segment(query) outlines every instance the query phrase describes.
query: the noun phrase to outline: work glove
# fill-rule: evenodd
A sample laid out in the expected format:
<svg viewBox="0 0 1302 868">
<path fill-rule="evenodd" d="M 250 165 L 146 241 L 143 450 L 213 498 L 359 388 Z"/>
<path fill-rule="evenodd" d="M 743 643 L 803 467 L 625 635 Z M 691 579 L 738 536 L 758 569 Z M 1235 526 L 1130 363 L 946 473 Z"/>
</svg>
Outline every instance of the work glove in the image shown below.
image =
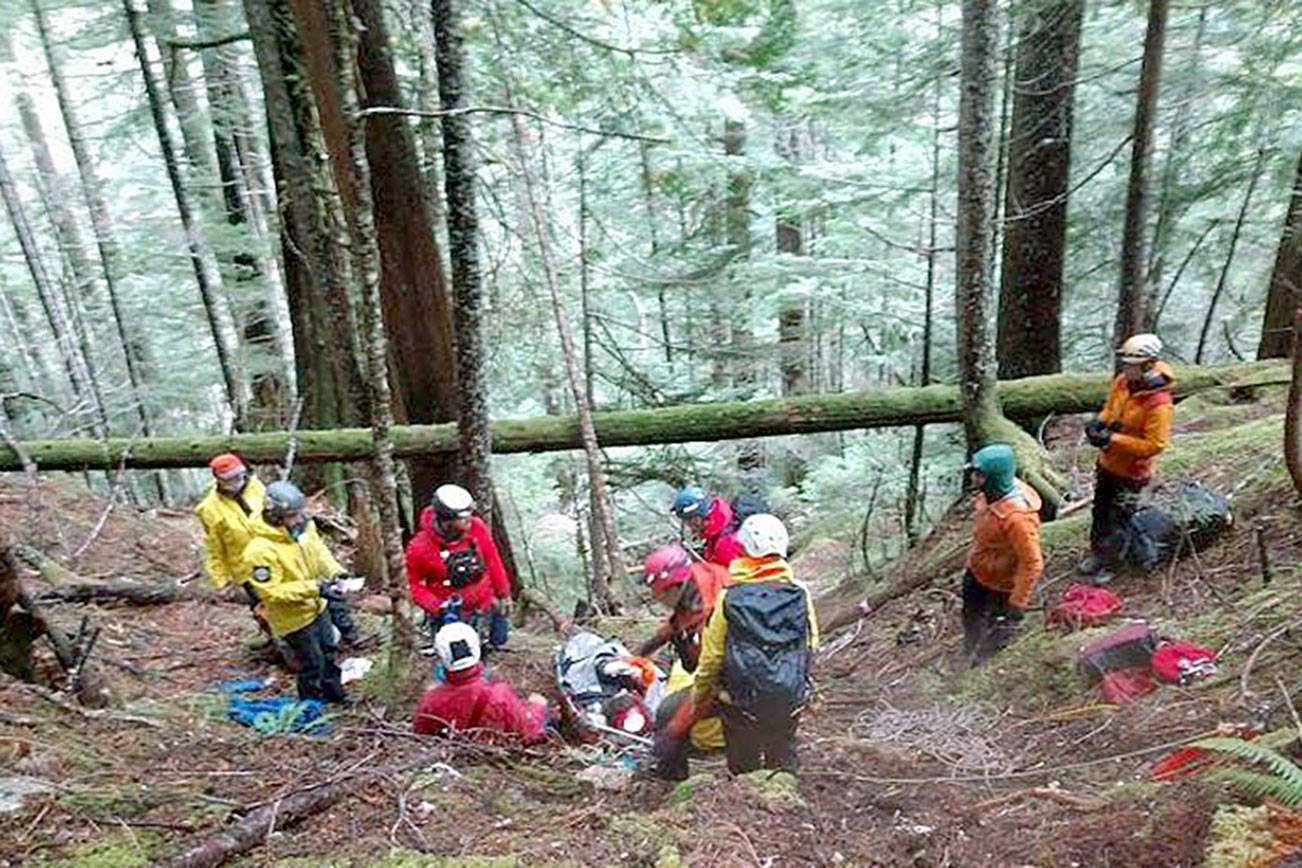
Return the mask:
<svg viewBox="0 0 1302 868">
<path fill-rule="evenodd" d="M 344 599 L 344 594 L 336 579 L 327 579 L 319 581 L 318 590 L 321 597 L 327 600 L 338 601 Z"/>
<path fill-rule="evenodd" d="M 1094 419 L 1085 427 L 1085 433 L 1087 438 L 1092 445 L 1100 449 L 1106 449 L 1110 441 L 1111 436 L 1111 432 L 1100 420 Z"/>
</svg>

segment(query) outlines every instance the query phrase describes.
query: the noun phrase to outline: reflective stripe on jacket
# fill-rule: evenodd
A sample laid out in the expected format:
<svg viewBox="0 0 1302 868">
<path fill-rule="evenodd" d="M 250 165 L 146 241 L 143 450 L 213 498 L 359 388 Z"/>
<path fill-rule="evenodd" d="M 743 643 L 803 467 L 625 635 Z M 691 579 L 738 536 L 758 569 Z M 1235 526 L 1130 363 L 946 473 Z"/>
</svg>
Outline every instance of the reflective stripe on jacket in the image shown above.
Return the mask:
<svg viewBox="0 0 1302 868">
<path fill-rule="evenodd" d="M 342 573 L 343 569 L 331 554 L 317 532 L 314 523 L 310 521 L 295 541 L 286 530 L 259 521 L 254 525 L 255 535 L 243 552 L 240 579 L 248 582 L 261 601 L 272 633 L 277 637 L 282 637 L 309 625 L 327 605 L 319 592 L 319 581 L 332 578 Z"/>
<path fill-rule="evenodd" d="M 1098 458 L 1098 465 L 1108 473 L 1141 484 L 1147 483 L 1152 477 L 1155 459 L 1168 445 L 1174 412 L 1171 388 L 1175 382 L 1171 367 L 1159 361 L 1151 369 L 1166 380 L 1162 386 L 1132 391 L 1123 373 L 1114 378 L 1106 403 L 1099 415 L 1100 421 L 1112 430 L 1110 441 Z"/>
<path fill-rule="evenodd" d="M 723 589 L 716 599 L 714 608 L 706 623 L 701 640 L 701 650 L 694 677 L 692 700 L 694 709 L 701 710 L 718 695 L 721 701 L 728 701 L 728 696 L 719 694 L 718 681 L 723 667 L 726 637 L 728 626 L 724 603 L 730 588 L 738 585 L 789 582 L 801 587 L 805 597 L 809 628 L 808 633 L 810 650 L 817 650 L 819 641 L 817 619 L 811 594 L 803 584 L 794 580 L 792 571 L 786 560 L 775 555 L 759 558 L 740 557 L 734 560 L 730 568 L 731 585 Z"/>
<path fill-rule="evenodd" d="M 221 589 L 235 582 L 243 551 L 253 536 L 253 523 L 260 519 L 265 498 L 265 487 L 251 474 L 240 497 L 249 509 L 247 515 L 236 499 L 221 494 L 215 484 L 194 510 L 204 528 L 204 568 L 214 588 Z"/>
<path fill-rule="evenodd" d="M 979 583 L 988 588 L 1009 594 L 1009 604 L 1018 609 L 1025 609 L 1034 585 L 1042 573 L 1044 564 L 1039 532 L 1040 521 L 1038 511 L 1042 502 L 1035 490 L 1021 479 L 1016 479 L 1017 491 L 989 504 L 984 493 L 976 493 L 972 538 L 965 565 Z"/>
</svg>

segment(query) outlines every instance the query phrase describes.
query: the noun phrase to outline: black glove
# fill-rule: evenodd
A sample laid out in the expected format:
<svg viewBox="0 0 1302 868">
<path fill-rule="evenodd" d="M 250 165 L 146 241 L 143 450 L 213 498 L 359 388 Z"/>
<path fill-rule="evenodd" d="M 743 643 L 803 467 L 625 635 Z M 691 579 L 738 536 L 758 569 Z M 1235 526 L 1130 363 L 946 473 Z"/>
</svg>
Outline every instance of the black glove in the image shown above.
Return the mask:
<svg viewBox="0 0 1302 868">
<path fill-rule="evenodd" d="M 344 595 L 337 585 L 335 579 L 324 579 L 319 582 L 318 588 L 320 596 L 325 599 L 333 601 L 343 600 Z"/>
<path fill-rule="evenodd" d="M 1087 425 L 1085 429 L 1086 437 L 1092 445 L 1100 449 L 1106 449 L 1110 442 L 1111 432 L 1101 421 L 1096 419 Z"/>
</svg>

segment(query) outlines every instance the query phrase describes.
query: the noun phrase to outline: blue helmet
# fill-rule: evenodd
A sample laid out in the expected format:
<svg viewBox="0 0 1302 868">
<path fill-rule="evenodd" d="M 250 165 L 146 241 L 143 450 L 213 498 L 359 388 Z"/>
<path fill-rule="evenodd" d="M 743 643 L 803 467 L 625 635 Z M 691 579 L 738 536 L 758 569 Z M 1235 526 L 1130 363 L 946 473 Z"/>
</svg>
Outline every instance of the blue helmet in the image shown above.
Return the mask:
<svg viewBox="0 0 1302 868">
<path fill-rule="evenodd" d="M 687 486 L 676 492 L 671 508 L 671 512 L 680 519 L 684 519 L 695 516 L 704 516 L 709 504 L 709 498 L 703 488 L 696 486 Z"/>
<path fill-rule="evenodd" d="M 304 509 L 305 505 L 305 498 L 302 492 L 293 483 L 281 480 L 267 484 L 263 514 L 267 522 L 274 525 L 281 525 L 285 520 Z"/>
</svg>

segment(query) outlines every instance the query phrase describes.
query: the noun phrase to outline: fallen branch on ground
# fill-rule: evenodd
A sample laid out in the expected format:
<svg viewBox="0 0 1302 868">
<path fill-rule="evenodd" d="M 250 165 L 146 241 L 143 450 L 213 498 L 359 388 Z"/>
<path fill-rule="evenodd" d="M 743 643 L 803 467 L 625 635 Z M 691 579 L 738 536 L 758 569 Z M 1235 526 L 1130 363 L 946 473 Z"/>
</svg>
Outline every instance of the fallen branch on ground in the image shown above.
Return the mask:
<svg viewBox="0 0 1302 868">
<path fill-rule="evenodd" d="M 1055 787 L 1049 786 L 1032 788 L 982 801 L 971 805 L 964 809 L 962 813 L 981 813 L 993 808 L 1028 798 L 1044 799 L 1085 811 L 1099 810 L 1107 806 L 1106 800 L 1093 797 L 1079 796 L 1071 794 Z"/>
<path fill-rule="evenodd" d="M 119 602 L 141 606 L 164 605 L 177 602 L 196 600 L 204 600 L 235 605 L 244 605 L 243 600 L 231 599 L 204 590 L 169 584 L 139 584 L 121 580 L 105 582 L 82 581 L 41 591 L 34 596 L 41 602 L 55 601 L 75 603 L 100 602 Z"/>
</svg>

